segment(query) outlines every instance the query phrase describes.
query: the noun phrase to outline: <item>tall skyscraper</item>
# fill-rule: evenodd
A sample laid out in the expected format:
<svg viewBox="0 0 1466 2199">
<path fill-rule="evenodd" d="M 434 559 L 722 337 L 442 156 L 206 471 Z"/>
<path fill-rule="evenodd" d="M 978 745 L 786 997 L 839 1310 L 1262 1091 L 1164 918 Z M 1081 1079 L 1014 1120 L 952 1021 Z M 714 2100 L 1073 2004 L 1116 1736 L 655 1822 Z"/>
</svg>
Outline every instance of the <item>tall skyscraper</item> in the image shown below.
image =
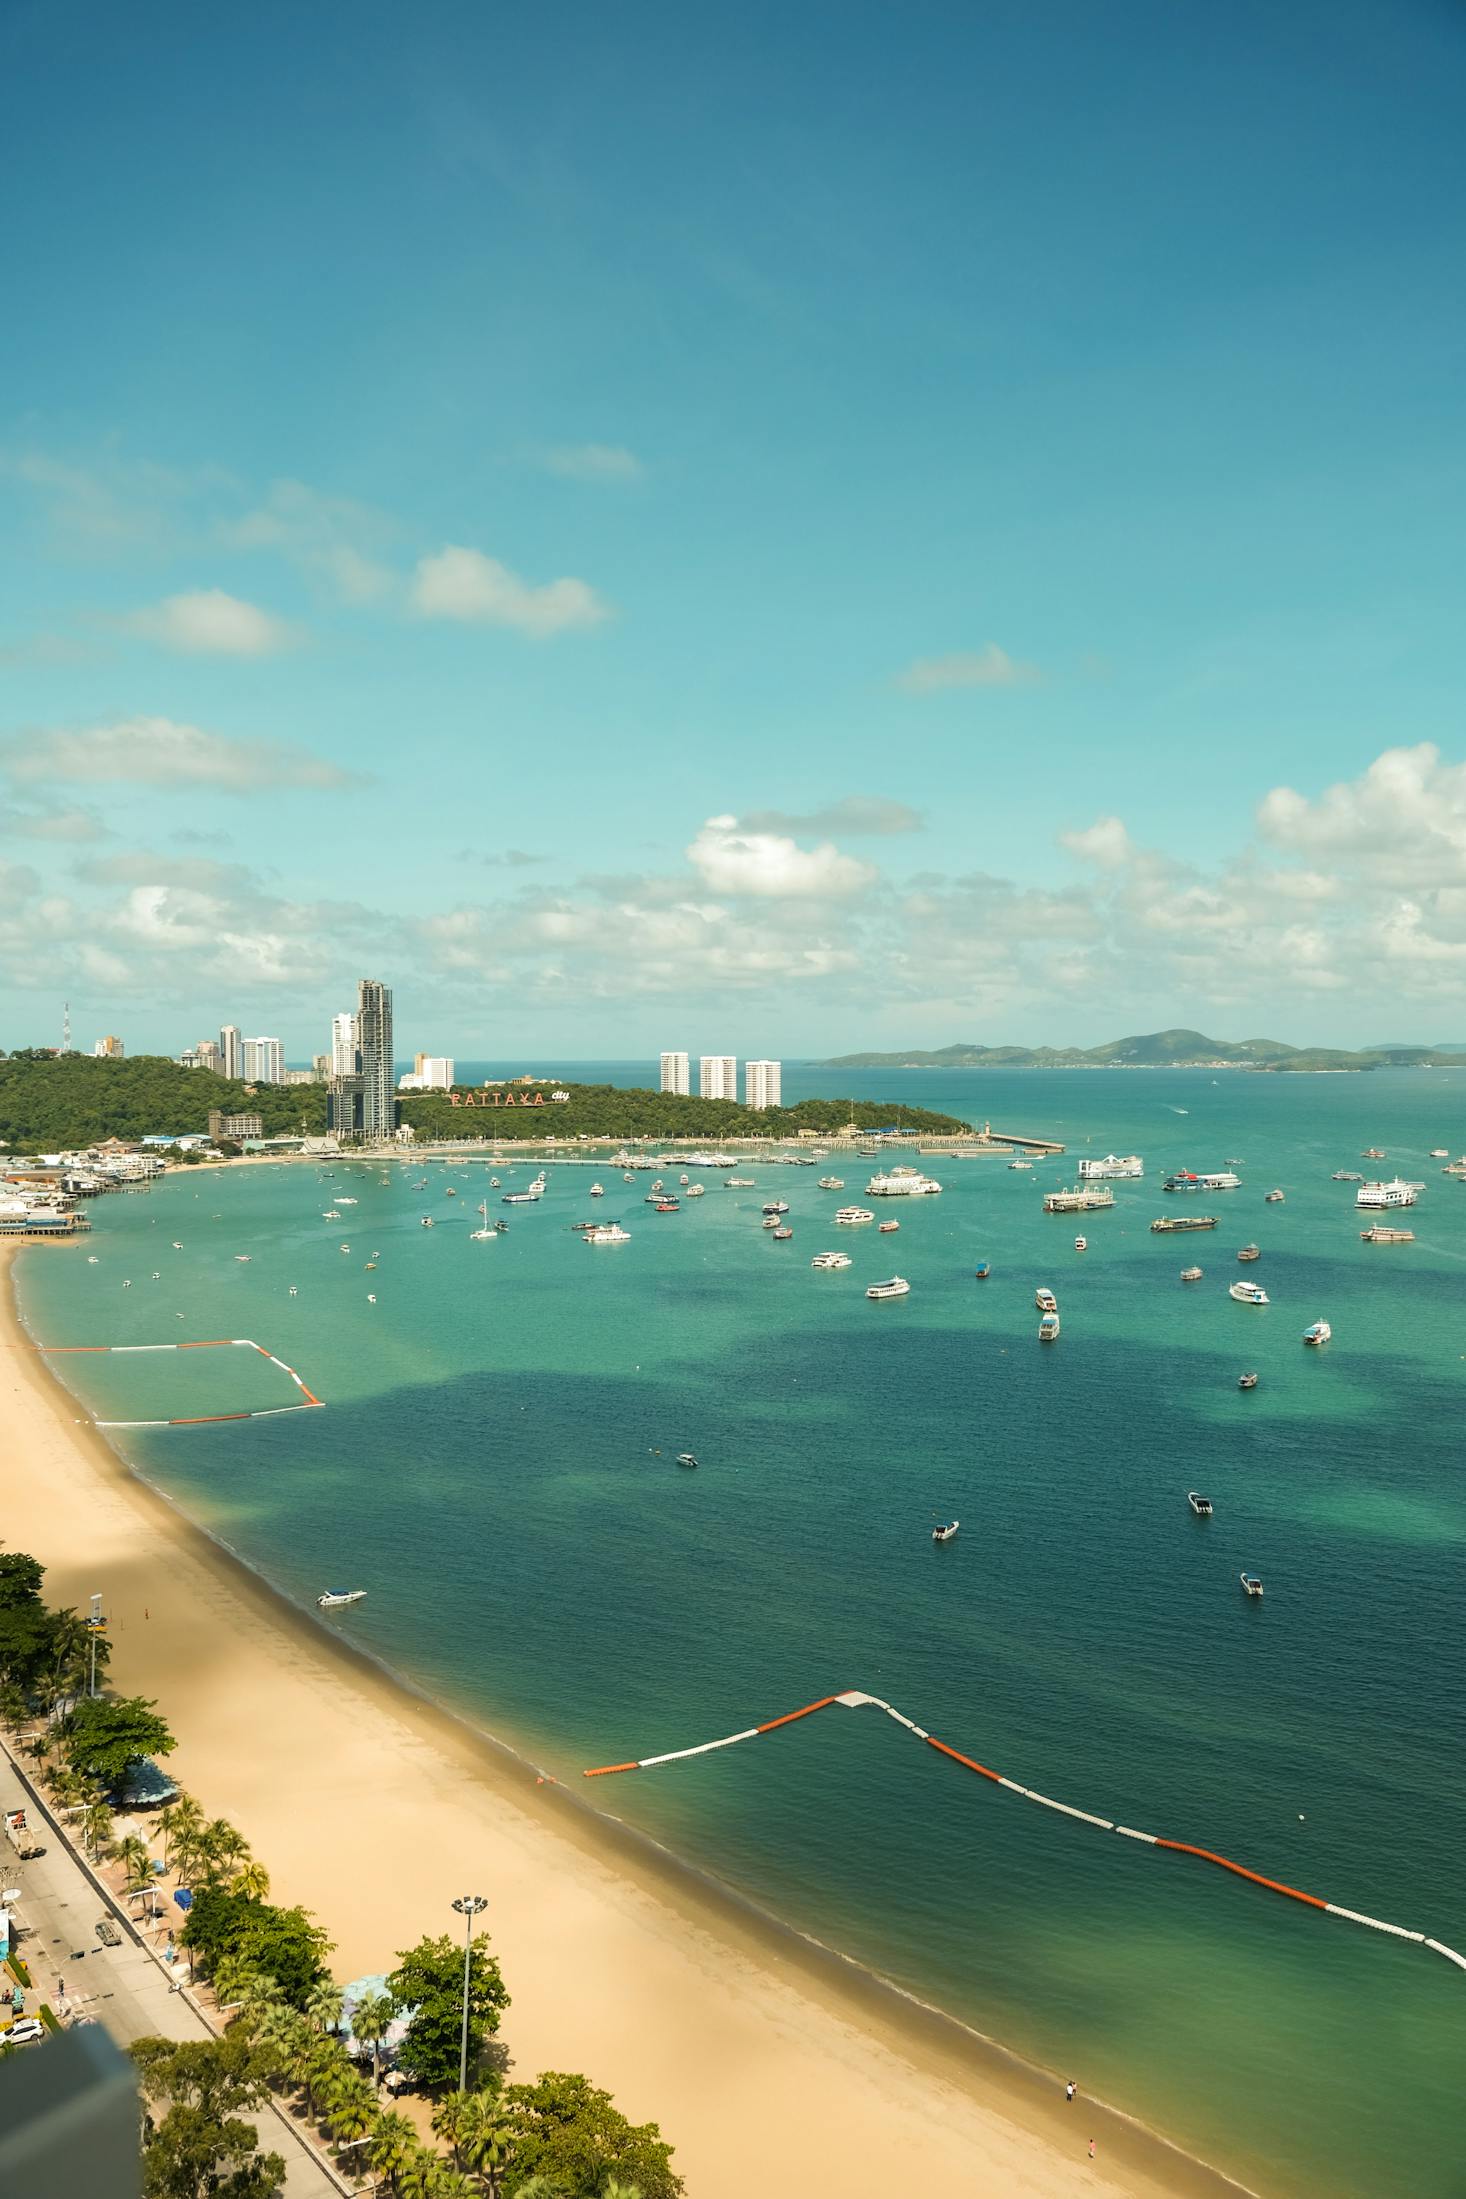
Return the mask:
<svg viewBox="0 0 1466 2199">
<path fill-rule="evenodd" d="M 734 1056 L 700 1056 L 699 1071 L 699 1095 L 705 1099 L 737 1100 L 737 1062 Z"/>
<path fill-rule="evenodd" d="M 241 1035 L 239 1027 L 231 1024 L 221 1027 L 219 1042 L 223 1076 L 232 1079 L 239 1078 L 241 1071 Z"/>
<path fill-rule="evenodd" d="M 363 1084 L 362 1134 L 369 1140 L 392 1138 L 396 1127 L 394 1084 L 392 995 L 390 989 L 376 980 L 359 980 L 358 1043 Z"/>
<path fill-rule="evenodd" d="M 777 1108 L 781 1106 L 781 1063 L 777 1061 L 758 1061 L 750 1060 L 745 1063 L 745 1104 L 751 1109 Z"/>
<path fill-rule="evenodd" d="M 686 1095 L 690 1093 L 690 1080 L 689 1057 L 686 1052 L 663 1052 L 660 1057 L 660 1088 L 662 1092 Z"/>
<path fill-rule="evenodd" d="M 255 1083 L 280 1084 L 284 1082 L 283 1042 L 277 1038 L 263 1036 L 241 1040 L 241 1058 L 242 1074 L 245 1081 Z"/>
<path fill-rule="evenodd" d="M 357 1073 L 360 1066 L 358 1056 L 358 1017 L 348 1012 L 336 1015 L 332 1022 L 331 1057 L 331 1075 L 348 1076 Z"/>
</svg>

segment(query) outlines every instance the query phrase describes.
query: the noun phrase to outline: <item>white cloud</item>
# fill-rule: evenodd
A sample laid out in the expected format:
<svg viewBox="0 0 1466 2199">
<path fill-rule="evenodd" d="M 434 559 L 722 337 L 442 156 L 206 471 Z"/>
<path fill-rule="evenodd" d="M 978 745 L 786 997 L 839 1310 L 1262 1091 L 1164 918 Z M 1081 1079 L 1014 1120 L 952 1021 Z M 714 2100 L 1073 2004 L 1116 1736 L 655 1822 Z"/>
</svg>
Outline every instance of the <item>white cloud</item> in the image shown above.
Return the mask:
<svg viewBox="0 0 1466 2199">
<path fill-rule="evenodd" d="M 745 832 L 786 834 L 817 833 L 872 837 L 897 836 L 924 830 L 924 818 L 908 804 L 890 798 L 850 795 L 807 813 L 792 813 L 775 810 L 750 811 L 739 820 Z"/>
<path fill-rule="evenodd" d="M 1071 853 L 1103 870 L 1114 870 L 1124 867 L 1131 859 L 1134 851 L 1126 827 L 1119 818 L 1112 816 L 1099 817 L 1090 827 L 1083 830 L 1067 831 L 1059 834 L 1059 843 Z"/>
<path fill-rule="evenodd" d="M 509 627 L 537 640 L 599 624 L 610 615 L 609 608 L 587 582 L 563 577 L 537 587 L 526 582 L 500 562 L 475 549 L 451 545 L 418 562 L 412 588 L 413 607 L 421 617 Z"/>
<path fill-rule="evenodd" d="M 1410 888 L 1425 883 L 1447 885 L 1459 882 L 1466 868 L 1466 765 L 1445 765 L 1435 744 L 1427 743 L 1384 751 L 1359 778 L 1328 787 L 1314 802 L 1287 786 L 1270 791 L 1258 807 L 1258 826 L 1265 838 L 1289 852 L 1357 866 L 1375 881 Z"/>
<path fill-rule="evenodd" d="M 806 851 L 789 835 L 744 829 L 732 814 L 708 819 L 685 852 L 712 893 L 773 898 L 844 899 L 862 892 L 875 881 L 877 874 L 873 867 L 843 853 L 828 841 Z"/>
<path fill-rule="evenodd" d="M 205 787 L 231 794 L 288 788 L 340 789 L 355 783 L 352 776 L 333 763 L 286 744 L 260 739 L 235 739 L 161 717 L 143 716 L 85 729 L 49 729 L 0 741 L 0 759 L 18 782 L 128 783 L 158 787 Z"/>
<path fill-rule="evenodd" d="M 548 470 L 562 477 L 608 484 L 619 484 L 641 479 L 644 469 L 639 459 L 629 450 L 621 446 L 588 443 L 551 448 L 545 455 L 545 463 Z"/>
<path fill-rule="evenodd" d="M 235 548 L 276 551 L 346 605 L 363 605 L 384 598 L 398 587 L 397 577 L 382 560 L 382 553 L 398 530 L 384 513 L 354 499 L 321 492 L 297 480 L 287 478 L 274 481 L 262 502 L 220 526 L 220 539 Z"/>
<path fill-rule="evenodd" d="M 38 805 L 23 809 L 7 806 L 0 809 L 0 834 L 60 843 L 78 843 L 95 841 L 107 837 L 107 829 L 93 812 L 74 806 Z"/>
<path fill-rule="evenodd" d="M 914 660 L 898 678 L 897 684 L 908 692 L 921 694 L 963 688 L 1010 688 L 1038 683 L 1041 676 L 1038 667 L 1015 660 L 995 643 L 989 642 L 982 650 Z"/>
<path fill-rule="evenodd" d="M 180 653 L 262 657 L 291 647 L 298 637 L 291 625 L 256 606 L 215 587 L 171 596 L 155 606 L 135 612 L 125 622 L 130 631 Z"/>
</svg>

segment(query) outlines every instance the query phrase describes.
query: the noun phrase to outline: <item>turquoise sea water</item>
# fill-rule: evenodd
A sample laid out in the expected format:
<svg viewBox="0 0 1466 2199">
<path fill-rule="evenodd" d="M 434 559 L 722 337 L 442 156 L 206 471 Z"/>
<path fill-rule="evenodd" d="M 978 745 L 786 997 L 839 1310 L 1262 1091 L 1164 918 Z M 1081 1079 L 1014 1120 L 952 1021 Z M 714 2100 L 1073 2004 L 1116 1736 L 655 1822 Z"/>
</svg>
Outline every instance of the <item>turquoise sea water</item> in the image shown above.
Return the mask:
<svg viewBox="0 0 1466 2199">
<path fill-rule="evenodd" d="M 1067 1142 L 1070 1155 L 1019 1173 L 992 1159 L 934 1162 L 945 1195 L 897 1208 L 898 1236 L 834 1229 L 832 1210 L 863 1190 L 869 1165 L 840 1159 L 844 1195 L 818 1192 L 811 1169 L 740 1168 L 759 1182 L 658 1217 L 613 1170 L 593 1209 L 587 1170 L 552 1168 L 549 1194 L 491 1245 L 470 1242 L 487 1166 L 252 1170 L 172 1179 L 148 1195 L 98 1202 L 89 1252 L 22 1261 L 21 1304 L 48 1343 L 251 1336 L 301 1371 L 327 1411 L 120 1437 L 135 1463 L 292 1595 L 366 1586 L 342 1630 L 562 1775 L 719 1736 L 846 1686 L 875 1691 L 981 1762 L 1089 1810 L 1222 1852 L 1263 1873 L 1466 1948 L 1462 1419 L 1466 1390 L 1466 1192 L 1426 1152 L 1462 1146 L 1466 1072 L 1288 1078 L 1184 1072 L 901 1073 L 838 1081 Z M 1466 2028 L 1466 1975 L 1430 1953 L 1324 1917 L 1208 1868 L 1043 1812 L 947 1764 L 877 1713 L 834 1710 L 736 1750 L 587 1791 L 774 1912 L 1165 2131 L 1267 2193 L 1452 2195 L 1466 2189 L 1456 2111 Z M 104 1418 L 190 1413 L 288 1401 L 287 1378 L 252 1353 L 58 1359 L 56 1367 Z M 1425 1185 L 1409 1247 L 1361 1245 L 1352 1187 L 1328 1180 L 1372 1143 Z M 1235 1157 L 1245 1186 L 1199 1203 L 1224 1219 L 1208 1236 L 1151 1237 L 1164 1172 Z M 1118 1185 L 1112 1212 L 1048 1219 L 1040 1193 L 1070 1181 L 1076 1153 L 1142 1152 L 1146 1182 Z M 628 1246 L 588 1249 L 567 1226 L 595 1210 L 627 1221 Z M 1041 1349 L 1032 1291 L 1046 1281 L 1060 1297 L 1062 1340 Z M 778 1246 L 757 1225 L 767 1195 L 790 1200 L 795 1240 Z M 906 1301 L 869 1304 L 864 1283 L 897 1270 L 914 1284 Z M 1265 1311 L 1227 1299 L 1239 1274 L 1270 1290 Z M 839 1242 L 852 1270 L 813 1273 L 810 1255 Z M 933 1548 L 933 1515 L 962 1517 L 958 1541 Z M 832 1088 L 829 1072 L 787 1073 L 791 1093 Z M 1322 1353 L 1298 1342 L 1319 1315 L 1335 1330 Z M 1261 1605 L 1240 1595 L 1244 1566 L 1266 1580 Z M 1212 1522 L 1189 1514 L 1189 1487 L 1213 1496 Z"/>
</svg>

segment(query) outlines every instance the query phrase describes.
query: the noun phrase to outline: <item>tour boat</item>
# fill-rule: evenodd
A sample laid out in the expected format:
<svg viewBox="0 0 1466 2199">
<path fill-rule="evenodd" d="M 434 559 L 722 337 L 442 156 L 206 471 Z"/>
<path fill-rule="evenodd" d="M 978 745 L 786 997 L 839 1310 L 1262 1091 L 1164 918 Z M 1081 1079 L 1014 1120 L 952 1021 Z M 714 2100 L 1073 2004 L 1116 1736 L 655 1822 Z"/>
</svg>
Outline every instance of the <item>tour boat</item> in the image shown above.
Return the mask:
<svg viewBox="0 0 1466 2199">
<path fill-rule="evenodd" d="M 773 1232 L 781 1225 L 777 1214 L 764 1215 L 761 1225 L 764 1231 Z"/>
<path fill-rule="evenodd" d="M 1238 1378 L 1238 1387 L 1242 1390 L 1248 1390 L 1255 1389 L 1258 1385 L 1259 1378 L 1256 1372 L 1245 1372 Z"/>
<path fill-rule="evenodd" d="M 630 1234 L 615 1223 L 594 1226 L 584 1234 L 584 1241 L 589 1244 L 620 1244 L 630 1241 Z"/>
<path fill-rule="evenodd" d="M 844 1188 L 844 1180 L 834 1176 L 823 1176 L 818 1181 L 818 1188 L 825 1190 L 836 1190 Z"/>
<path fill-rule="evenodd" d="M 1251 1262 L 1260 1258 L 1260 1248 L 1253 1243 L 1238 1249 L 1237 1258 L 1240 1262 Z"/>
<path fill-rule="evenodd" d="M 1020 1155 L 1009 1162 L 1008 1166 L 1011 1171 L 1024 1171 L 1031 1170 L 1033 1163 Z"/>
<path fill-rule="evenodd" d="M 1303 1333 L 1302 1340 L 1306 1345 L 1320 1346 L 1330 1340 L 1332 1332 L 1330 1324 L 1324 1320 L 1313 1322 Z"/>
<path fill-rule="evenodd" d="M 815 1254 L 810 1263 L 812 1268 L 829 1270 L 849 1268 L 852 1264 L 850 1256 L 840 1251 L 831 1250 Z"/>
<path fill-rule="evenodd" d="M 676 1463 L 679 1467 L 691 1469 L 698 1467 L 699 1462 L 696 1456 L 690 1452 L 685 1452 L 676 1455 Z"/>
<path fill-rule="evenodd" d="M 772 1241 L 786 1241 L 793 1238 L 793 1229 L 787 1226 L 778 1226 L 772 1232 Z"/>
<path fill-rule="evenodd" d="M 1240 1280 L 1229 1287 L 1229 1296 L 1237 1302 L 1257 1306 L 1266 1306 L 1269 1302 L 1267 1293 L 1261 1286 L 1247 1281 Z"/>
<path fill-rule="evenodd" d="M 985 1260 L 979 1262 L 974 1269 L 974 1279 L 987 1280 L 991 1271 L 991 1263 Z"/>
<path fill-rule="evenodd" d="M 943 1188 L 939 1182 L 910 1167 L 902 1166 L 874 1175 L 867 1184 L 867 1195 L 890 1196 L 922 1196 L 939 1194 Z"/>
<path fill-rule="evenodd" d="M 1151 1233 L 1166 1233 L 1185 1232 L 1215 1229 L 1218 1225 L 1218 1217 L 1206 1216 L 1179 1215 L 1157 1218 L 1150 1223 Z"/>
<path fill-rule="evenodd" d="M 724 1179 L 725 1188 L 756 1188 L 756 1180 L 732 1176 Z"/>
<path fill-rule="evenodd" d="M 1139 1179 L 1145 1174 L 1143 1160 L 1139 1155 L 1119 1156 L 1112 1154 L 1102 1158 L 1081 1159 L 1078 1164 L 1078 1173 L 1081 1179 L 1099 1180 L 1110 1179 Z"/>
<path fill-rule="evenodd" d="M 688 1199 L 700 1198 L 705 1195 L 705 1186 L 695 1183 L 688 1186 L 686 1194 Z"/>
<path fill-rule="evenodd" d="M 944 1544 L 953 1540 L 959 1531 L 960 1521 L 954 1520 L 949 1523 L 934 1528 L 932 1532 L 932 1539 L 935 1544 Z"/>
<path fill-rule="evenodd" d="M 1190 1491 L 1187 1500 L 1194 1513 L 1199 1517 L 1210 1518 L 1213 1514 L 1213 1505 L 1209 1498 L 1195 1491 Z"/>
<path fill-rule="evenodd" d="M 352 1604 L 363 1599 L 367 1592 L 363 1590 L 344 1591 L 332 1590 L 321 1593 L 317 1599 L 318 1607 L 324 1609 L 335 1608 Z"/>
<path fill-rule="evenodd" d="M 762 1211 L 765 1216 L 778 1216 L 789 1212 L 788 1202 L 775 1201 L 764 1204 Z"/>
<path fill-rule="evenodd" d="M 1042 1314 L 1039 1329 L 1039 1339 L 1046 1342 L 1057 1340 L 1060 1333 L 1060 1320 L 1057 1311 L 1047 1311 Z"/>
<path fill-rule="evenodd" d="M 1356 1208 L 1393 1208 L 1414 1205 L 1419 1187 L 1398 1177 L 1387 1182 L 1363 1182 L 1356 1194 Z"/>
<path fill-rule="evenodd" d="M 1057 1301 L 1055 1295 L 1050 1289 L 1040 1286 L 1035 1291 L 1035 1307 L 1042 1312 L 1057 1312 Z"/>
<path fill-rule="evenodd" d="M 1181 1281 L 1190 1282 L 1203 1279 L 1203 1270 L 1199 1267 L 1193 1266 L 1181 1272 Z"/>
<path fill-rule="evenodd" d="M 837 1211 L 835 1221 L 839 1224 L 850 1225 L 867 1223 L 875 1220 L 874 1212 L 855 1206 L 848 1206 Z"/>
<path fill-rule="evenodd" d="M 1254 1598 L 1261 1598 L 1264 1593 L 1264 1587 L 1260 1577 L 1244 1572 L 1239 1577 L 1244 1593 L 1248 1596 Z"/>
<path fill-rule="evenodd" d="M 900 1229 L 899 1221 L 892 1219 L 878 1223 L 878 1233 L 891 1233 Z"/>
<path fill-rule="evenodd" d="M 1221 1171 L 1204 1172 L 1178 1171 L 1165 1178 L 1162 1187 L 1165 1192 L 1228 1190 L 1238 1188 L 1241 1181 L 1231 1169 Z"/>
<path fill-rule="evenodd" d="M 1075 1238 L 1074 1243 L 1074 1247 L 1075 1251 L 1081 1253 L 1087 1250 L 1087 1238 L 1081 1235 Z"/>
<path fill-rule="evenodd" d="M 1360 1232 L 1361 1241 L 1377 1243 L 1397 1243 L 1414 1241 L 1414 1231 L 1386 1227 L 1382 1225 L 1374 1225 Z"/>
<path fill-rule="evenodd" d="M 873 1284 L 867 1288 L 866 1295 L 869 1300 L 881 1300 L 897 1298 L 909 1294 L 911 1286 L 907 1280 L 898 1276 L 893 1277 Z"/>
</svg>

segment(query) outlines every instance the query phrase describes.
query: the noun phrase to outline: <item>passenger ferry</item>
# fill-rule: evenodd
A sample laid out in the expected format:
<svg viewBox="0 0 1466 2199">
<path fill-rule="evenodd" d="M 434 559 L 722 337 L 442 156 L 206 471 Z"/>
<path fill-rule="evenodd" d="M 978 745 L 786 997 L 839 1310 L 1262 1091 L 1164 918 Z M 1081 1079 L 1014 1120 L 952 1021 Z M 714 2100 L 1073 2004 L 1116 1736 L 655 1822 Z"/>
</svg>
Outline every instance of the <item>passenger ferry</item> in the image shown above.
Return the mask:
<svg viewBox="0 0 1466 2199">
<path fill-rule="evenodd" d="M 1078 1164 L 1078 1175 L 1082 1180 L 1137 1179 L 1144 1176 L 1144 1159 L 1136 1155 L 1120 1157 L 1110 1153 L 1102 1159 L 1092 1158 L 1081 1159 Z"/>
<path fill-rule="evenodd" d="M 1376 1243 L 1414 1242 L 1414 1231 L 1391 1228 L 1383 1225 L 1374 1225 L 1360 1232 L 1361 1241 Z"/>
<path fill-rule="evenodd" d="M 898 1167 L 873 1176 L 867 1186 L 867 1195 L 888 1196 L 923 1196 L 940 1194 L 943 1188 L 940 1182 L 911 1167 Z"/>
<path fill-rule="evenodd" d="M 1303 1333 L 1302 1340 L 1305 1345 L 1314 1346 L 1321 1346 L 1331 1339 L 1332 1332 L 1330 1324 L 1324 1320 L 1313 1322 Z"/>
<path fill-rule="evenodd" d="M 1205 1216 L 1175 1216 L 1154 1219 L 1150 1226 L 1152 1233 L 1164 1233 L 1209 1230 L 1218 1227 L 1218 1218 Z"/>
<path fill-rule="evenodd" d="M 1188 1283 L 1203 1279 L 1203 1270 L 1198 1266 L 1193 1266 L 1181 1271 L 1181 1280 Z"/>
<path fill-rule="evenodd" d="M 583 1232 L 584 1241 L 589 1244 L 603 1245 L 608 1244 L 622 1244 L 630 1241 L 630 1233 L 626 1231 L 617 1223 L 611 1223 L 594 1225 Z"/>
<path fill-rule="evenodd" d="M 852 1264 L 851 1256 L 837 1250 L 831 1250 L 816 1254 L 811 1260 L 811 1267 L 815 1269 L 832 1270 L 849 1268 Z"/>
<path fill-rule="evenodd" d="M 1229 1286 L 1229 1296 L 1237 1302 L 1257 1306 L 1265 1306 L 1270 1302 L 1266 1291 L 1258 1284 L 1240 1280 Z"/>
<path fill-rule="evenodd" d="M 1215 1172 L 1202 1172 L 1178 1171 L 1165 1178 L 1162 1189 L 1167 1192 L 1210 1192 L 1234 1189 L 1240 1187 L 1240 1179 L 1232 1169 Z"/>
<path fill-rule="evenodd" d="M 911 1286 L 907 1280 L 898 1276 L 870 1285 L 865 1292 L 869 1300 L 882 1300 L 898 1298 L 909 1294 Z"/>
<path fill-rule="evenodd" d="M 818 1188 L 825 1190 L 838 1190 L 844 1188 L 844 1181 L 836 1176 L 828 1175 L 818 1179 Z"/>
<path fill-rule="evenodd" d="M 1111 1208 L 1114 1204 L 1114 1194 L 1107 1184 L 1087 1185 L 1045 1194 L 1043 1200 L 1043 1212 L 1053 1214 L 1095 1211 Z"/>
<path fill-rule="evenodd" d="M 1416 1202 L 1420 1186 L 1397 1177 L 1389 1181 L 1363 1182 L 1356 1194 L 1356 1208 L 1388 1209 L 1408 1207 Z"/>
<path fill-rule="evenodd" d="M 781 1216 L 789 1211 L 788 1202 L 776 1201 L 763 1204 L 762 1212 L 766 1216 Z"/>
</svg>

